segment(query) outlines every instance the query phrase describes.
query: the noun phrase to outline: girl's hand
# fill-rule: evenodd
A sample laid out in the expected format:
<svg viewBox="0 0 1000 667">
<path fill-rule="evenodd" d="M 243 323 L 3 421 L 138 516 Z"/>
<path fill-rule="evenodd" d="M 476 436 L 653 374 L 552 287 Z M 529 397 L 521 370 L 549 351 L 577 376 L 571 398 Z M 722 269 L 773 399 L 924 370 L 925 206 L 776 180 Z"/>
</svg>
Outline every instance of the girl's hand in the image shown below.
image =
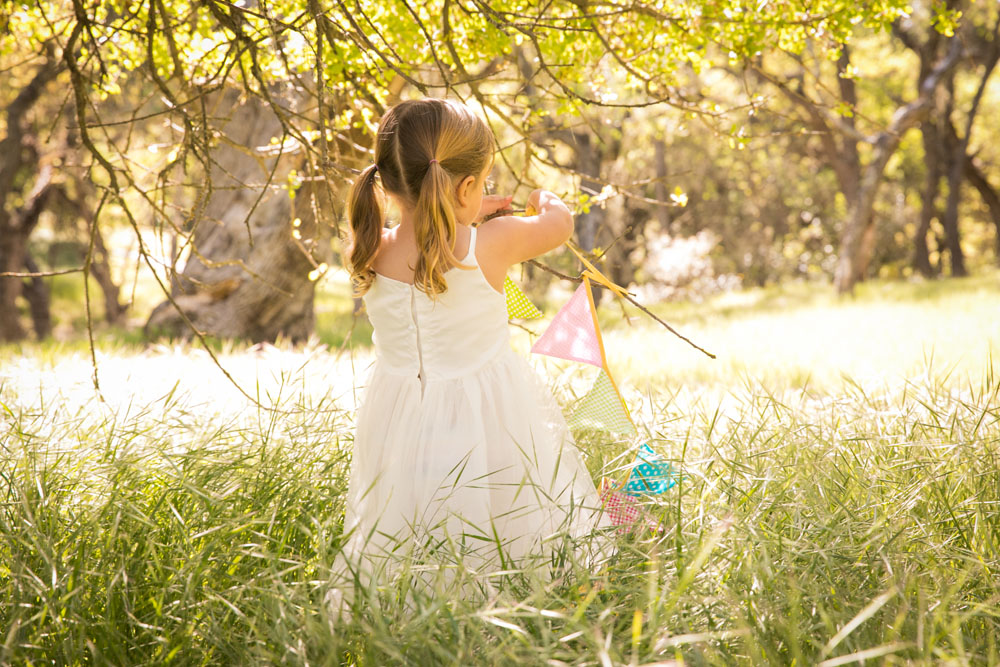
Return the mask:
<svg viewBox="0 0 1000 667">
<path fill-rule="evenodd" d="M 535 189 L 529 194 L 526 205 L 526 211 L 528 215 L 537 215 L 548 209 L 553 208 L 568 209 L 563 201 L 556 195 L 549 191 L 541 189 Z"/>
<path fill-rule="evenodd" d="M 480 210 L 476 220 L 482 221 L 494 214 L 510 210 L 510 205 L 513 199 L 512 195 L 502 196 L 504 195 L 486 195 L 483 198 Z"/>
<path fill-rule="evenodd" d="M 539 202 L 541 196 L 544 191 L 540 189 L 534 189 L 529 195 L 526 202 L 526 213 L 529 215 L 537 215 L 539 211 L 540 201 Z"/>
<path fill-rule="evenodd" d="M 503 275 L 509 266 L 545 253 L 559 246 L 572 236 L 574 225 L 572 213 L 561 199 L 550 191 L 534 189 L 526 200 L 526 216 L 502 216 L 481 227 L 481 250 L 476 253 L 487 279 L 498 278 L 502 282 Z M 490 282 L 496 287 L 498 283 Z"/>
</svg>

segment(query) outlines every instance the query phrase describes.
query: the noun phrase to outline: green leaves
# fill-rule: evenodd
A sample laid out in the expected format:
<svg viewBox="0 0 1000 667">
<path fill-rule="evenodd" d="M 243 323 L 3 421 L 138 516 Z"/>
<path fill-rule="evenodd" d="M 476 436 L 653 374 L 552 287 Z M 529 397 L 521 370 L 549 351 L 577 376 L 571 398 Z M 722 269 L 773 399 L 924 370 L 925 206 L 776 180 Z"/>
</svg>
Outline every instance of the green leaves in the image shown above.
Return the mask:
<svg viewBox="0 0 1000 667">
<path fill-rule="evenodd" d="M 943 0 L 939 0 L 932 5 L 933 21 L 933 25 L 937 31 L 949 37 L 953 37 L 962 16 L 962 11 L 957 9 L 949 9 Z"/>
<path fill-rule="evenodd" d="M 513 0 L 490 3 L 474 10 L 439 0 L 417 4 L 397 0 L 318 4 L 310 0 L 266 0 L 247 7 L 215 0 L 141 3 L 121 1 L 83 5 L 88 23 L 83 47 L 101 56 L 84 60 L 95 86 L 104 94 L 114 93 L 117 75 L 145 67 L 164 77 L 196 85 L 241 71 L 241 76 L 262 79 L 256 86 L 289 81 L 315 70 L 319 39 L 326 40 L 321 56 L 324 77 L 331 88 L 355 96 L 353 101 L 385 102 L 388 83 L 398 75 L 421 85 L 448 85 L 480 70 L 488 63 L 509 61 L 515 47 L 522 49 L 531 70 L 543 70 L 558 83 L 545 92 L 554 99 L 581 97 L 593 103 L 632 104 L 658 100 L 677 82 L 677 74 L 687 67 L 696 74 L 716 65 L 709 53 L 719 49 L 734 63 L 776 48 L 797 54 L 809 39 L 834 47 L 850 37 L 857 26 L 882 28 L 911 9 L 905 0 L 879 0 L 865 4 L 839 0 L 742 1 L 649 0 L 626 4 L 613 0 L 585 4 L 561 0 L 543 4 Z M 8 52 L 23 37 L 40 43 L 65 33 L 75 19 L 71 2 L 52 0 L 38 5 L 22 4 L 10 14 L 11 37 L 0 42 Z M 935 26 L 951 35 L 961 14 L 935 5 Z M 484 80 L 509 78 L 510 70 L 495 66 Z M 615 72 L 614 83 L 596 84 L 609 67 Z"/>
</svg>

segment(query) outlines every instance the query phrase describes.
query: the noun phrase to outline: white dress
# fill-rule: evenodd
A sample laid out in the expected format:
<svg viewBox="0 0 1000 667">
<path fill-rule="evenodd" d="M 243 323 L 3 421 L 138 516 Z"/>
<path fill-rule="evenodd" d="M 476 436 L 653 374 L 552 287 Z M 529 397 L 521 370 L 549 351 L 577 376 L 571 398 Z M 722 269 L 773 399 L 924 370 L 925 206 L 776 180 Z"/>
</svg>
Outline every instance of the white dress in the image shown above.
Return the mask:
<svg viewBox="0 0 1000 667">
<path fill-rule="evenodd" d="M 475 259 L 476 229 L 472 227 L 469 251 L 462 263 L 475 269 L 453 268 L 446 273 L 447 291 L 434 301 L 410 284 L 379 275 L 363 298 L 374 329 L 376 360 L 358 413 L 345 520 L 346 542 L 342 557 L 369 573 L 398 557 L 435 552 L 443 561 L 458 553 L 465 568 L 517 567 L 533 555 L 545 558 L 567 538 L 578 538 L 604 524 L 596 487 L 570 437 L 558 404 L 525 360 L 510 347 L 505 297 L 487 282 Z"/>
</svg>

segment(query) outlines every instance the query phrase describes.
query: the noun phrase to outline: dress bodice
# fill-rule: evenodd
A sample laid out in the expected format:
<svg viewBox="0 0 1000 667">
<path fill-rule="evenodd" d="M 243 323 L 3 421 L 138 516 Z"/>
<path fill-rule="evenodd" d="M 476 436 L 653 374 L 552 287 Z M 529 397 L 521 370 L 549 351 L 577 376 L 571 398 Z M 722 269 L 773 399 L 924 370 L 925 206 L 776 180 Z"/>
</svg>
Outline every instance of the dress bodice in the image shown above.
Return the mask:
<svg viewBox="0 0 1000 667">
<path fill-rule="evenodd" d="M 488 283 L 476 260 L 476 229 L 472 227 L 468 254 L 461 263 L 472 268 L 454 267 L 446 272 L 447 291 L 433 299 L 413 285 L 377 274 L 371 287 L 363 298 L 374 329 L 373 340 L 380 370 L 420 378 L 422 382 L 456 378 L 476 371 L 510 345 L 505 297 Z"/>
</svg>

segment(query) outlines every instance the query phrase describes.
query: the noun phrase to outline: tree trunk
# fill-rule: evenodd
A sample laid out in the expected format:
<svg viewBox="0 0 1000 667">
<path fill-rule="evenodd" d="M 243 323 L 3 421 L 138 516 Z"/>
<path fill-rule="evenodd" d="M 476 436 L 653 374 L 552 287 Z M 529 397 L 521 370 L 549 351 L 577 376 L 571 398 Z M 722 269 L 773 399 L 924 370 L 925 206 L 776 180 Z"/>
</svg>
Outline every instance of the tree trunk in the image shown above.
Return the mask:
<svg viewBox="0 0 1000 667">
<path fill-rule="evenodd" d="M 958 40 L 952 40 L 951 47 L 945 57 L 941 59 L 920 86 L 918 98 L 896 111 L 887 129 L 877 135 L 869 162 L 864 168 L 857 199 L 848 202 L 849 214 L 842 238 L 834 281 L 837 291 L 842 294 L 852 292 L 854 285 L 866 274 L 870 251 L 864 241 L 874 233 L 874 203 L 886 164 L 898 146 L 904 133 L 923 120 L 943 78 L 949 74 L 957 63 L 961 52 L 961 46 Z"/>
<path fill-rule="evenodd" d="M 616 243 L 608 251 L 609 278 L 617 284 L 626 288 L 634 281 L 636 267 L 632 259 L 633 254 L 639 246 L 639 240 L 643 235 L 645 226 L 649 219 L 649 214 L 645 209 L 629 207 L 627 200 L 620 208 L 624 228 L 618 232 L 620 236 Z"/>
<path fill-rule="evenodd" d="M 993 30 L 990 52 L 985 63 L 985 67 L 976 93 L 967 115 L 964 134 L 955 145 L 952 153 L 949 174 L 949 193 L 943 222 L 946 231 L 951 262 L 951 275 L 956 276 L 964 276 L 968 275 L 961 246 L 958 222 L 960 194 L 963 177 L 966 171 L 967 153 L 970 140 L 979 106 L 990 77 L 1000 57 L 1000 47 L 997 43 L 997 37 L 1000 30 L 1000 18 L 999 16 Z"/>
<path fill-rule="evenodd" d="M 212 153 L 213 162 L 208 181 L 210 189 L 202 217 L 193 224 L 193 248 L 179 280 L 183 293 L 156 306 L 145 327 L 147 335 L 165 334 L 186 337 L 193 335 L 178 308 L 199 331 L 219 337 L 239 337 L 257 341 L 273 341 L 280 335 L 297 341 L 307 338 L 314 329 L 313 297 L 315 284 L 308 278 L 315 265 L 309 248 L 329 246 L 328 226 L 313 224 L 294 226 L 292 200 L 283 187 L 295 162 L 294 156 L 276 154 L 277 150 L 266 150 L 272 138 L 282 139 L 281 123 L 273 111 L 256 97 L 242 98 L 236 90 L 224 92 L 219 107 L 233 112 L 222 130 L 224 139 Z"/>
<path fill-rule="evenodd" d="M 0 276 L 0 341 L 18 341 L 24 339 L 27 333 L 21 324 L 18 312 L 18 299 L 21 295 L 23 287 L 22 278 L 14 276 Z M 23 271 L 26 242 L 26 235 L 12 228 L 0 229 L 0 273 L 17 273 Z"/>
<path fill-rule="evenodd" d="M 950 260 L 950 276 L 959 277 L 967 275 L 958 224 L 958 211 L 967 144 L 958 136 L 951 119 L 954 108 L 954 77 L 952 76 L 942 88 L 947 97 L 947 103 L 937 122 L 948 130 L 942 133 L 943 142 L 941 159 L 942 171 L 948 186 L 945 209 L 940 217 L 941 225 L 945 235 L 945 244 Z M 943 258 L 938 262 L 943 268 Z"/>
<path fill-rule="evenodd" d="M 90 271 L 101 288 L 105 304 L 105 319 L 110 324 L 115 324 L 121 321 L 126 311 L 126 307 L 119 303 L 119 287 L 113 282 L 108 255 L 100 229 L 96 220 L 92 220 L 94 239 L 94 251 L 91 260 Z"/>
<path fill-rule="evenodd" d="M 40 171 L 36 183 L 23 208 L 12 216 L 5 214 L 0 219 L 0 273 L 16 273 L 23 272 L 29 262 L 27 247 L 27 240 L 37 224 L 40 215 L 53 189 L 51 183 L 52 169 L 51 165 L 46 165 Z M 20 323 L 17 300 L 23 293 L 23 278 L 16 276 L 0 277 L 0 340 L 15 341 L 25 338 L 27 333 Z"/>
<path fill-rule="evenodd" d="M 864 278 L 870 256 L 870 243 L 874 228 L 874 203 L 885 166 L 898 145 L 901 136 L 883 132 L 874 146 L 872 157 L 864 169 L 857 198 L 849 204 L 849 215 L 842 239 L 834 283 L 837 290 L 841 294 L 853 291 L 854 285 Z"/>
<path fill-rule="evenodd" d="M 949 160 L 949 167 L 948 182 L 949 188 L 945 213 L 942 217 L 942 223 L 945 233 L 945 241 L 949 252 L 950 262 L 950 275 L 954 277 L 963 277 L 968 275 L 961 243 L 960 232 L 958 224 L 958 207 L 962 182 L 962 160 L 956 160 L 956 156 L 951 156 Z"/>
<path fill-rule="evenodd" d="M 927 238 L 932 220 L 938 213 L 936 201 L 942 175 L 942 166 L 941 134 L 935 122 L 929 120 L 921 124 L 922 138 L 924 150 L 924 161 L 927 171 L 922 198 L 921 216 L 914 239 L 913 267 L 924 277 L 931 278 L 936 274 L 931 264 Z"/>
<path fill-rule="evenodd" d="M 631 223 L 628 206 L 629 200 L 624 196 L 620 195 L 605 201 L 605 210 L 606 218 L 603 237 L 600 244 L 604 251 L 603 257 L 605 261 L 606 273 L 613 282 L 627 287 L 631 281 L 634 271 L 630 256 L 634 246 L 634 234 Z M 620 181 L 626 179 L 621 161 L 616 161 L 611 167 L 610 173 L 612 180 Z"/>
<path fill-rule="evenodd" d="M 995 262 L 1000 266 L 1000 194 L 991 185 L 985 175 L 975 164 L 971 158 L 966 159 L 966 177 L 971 185 L 977 189 L 989 211 L 996 230 L 995 250 L 996 254 Z"/>
<path fill-rule="evenodd" d="M 36 275 L 28 278 L 23 286 L 23 293 L 29 304 L 29 308 L 36 337 L 40 340 L 44 339 L 51 335 L 52 327 L 49 289 L 42 277 Z M 30 254 L 25 254 L 24 265 L 28 273 L 39 273 L 40 269 Z"/>
<path fill-rule="evenodd" d="M 62 70 L 58 61 L 47 60 L 36 72 L 32 79 L 6 108 L 6 134 L 0 141 L 0 274 L 22 272 L 25 265 L 28 238 L 35 226 L 50 189 L 51 167 L 41 169 L 35 181 L 32 192 L 24 197 L 24 204 L 20 210 L 11 211 L 7 208 L 10 195 L 20 187 L 18 181 L 26 169 L 35 170 L 38 165 L 38 154 L 33 138 L 29 133 L 27 114 L 38 100 L 47 85 Z M 27 335 L 19 320 L 17 300 L 22 294 L 23 285 L 21 277 L 0 275 L 0 341 L 14 341 L 22 339 Z"/>
<path fill-rule="evenodd" d="M 581 190 L 593 196 L 601 192 L 603 185 L 594 179 L 598 177 L 600 172 L 601 156 L 594 146 L 590 133 L 574 133 L 574 146 L 576 154 L 576 170 L 585 175 L 581 177 Z M 595 248 L 597 232 L 604 220 L 605 210 L 598 206 L 592 205 L 587 212 L 576 216 L 576 229 L 581 249 L 589 252 Z"/>
<path fill-rule="evenodd" d="M 861 160 L 859 152 L 855 117 L 851 114 L 842 120 L 848 131 L 840 134 L 839 142 L 830 137 L 837 150 L 828 150 L 828 154 L 834 167 L 842 193 L 848 202 L 857 200 L 862 176 Z M 856 109 L 858 105 L 857 89 L 854 78 L 849 75 L 851 51 L 847 44 L 843 44 L 837 65 L 838 71 L 838 84 L 841 100 L 848 105 L 850 109 Z"/>
</svg>

